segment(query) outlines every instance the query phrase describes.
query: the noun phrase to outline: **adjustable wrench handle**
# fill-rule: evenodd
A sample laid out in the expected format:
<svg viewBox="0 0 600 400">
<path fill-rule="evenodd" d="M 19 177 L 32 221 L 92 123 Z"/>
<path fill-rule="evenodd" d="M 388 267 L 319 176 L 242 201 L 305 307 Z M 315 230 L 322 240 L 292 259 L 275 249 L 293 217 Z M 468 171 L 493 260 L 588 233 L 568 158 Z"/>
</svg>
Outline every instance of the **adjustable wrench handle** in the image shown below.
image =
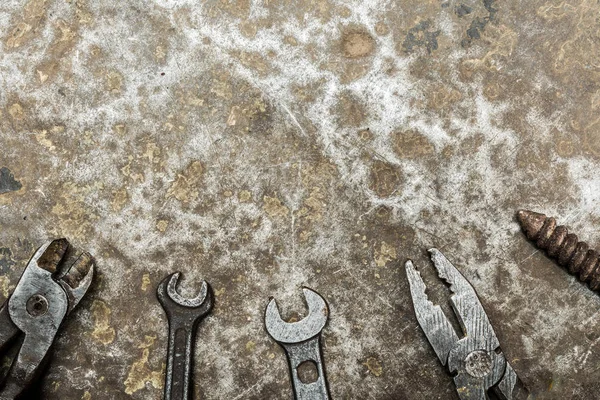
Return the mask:
<svg viewBox="0 0 600 400">
<path fill-rule="evenodd" d="M 167 371 L 165 383 L 164 400 L 189 400 L 191 393 L 191 383 L 195 336 L 198 320 L 186 321 L 177 320 L 170 324 L 169 331 L 168 349 L 167 358 Z"/>
<path fill-rule="evenodd" d="M 292 379 L 295 400 L 328 400 L 330 399 L 321 351 L 320 338 L 320 334 L 308 340 L 300 343 L 279 343 L 285 349 Z M 312 362 L 316 367 L 318 378 L 313 382 L 308 383 L 302 382 L 298 373 L 298 367 L 305 362 Z"/>
</svg>

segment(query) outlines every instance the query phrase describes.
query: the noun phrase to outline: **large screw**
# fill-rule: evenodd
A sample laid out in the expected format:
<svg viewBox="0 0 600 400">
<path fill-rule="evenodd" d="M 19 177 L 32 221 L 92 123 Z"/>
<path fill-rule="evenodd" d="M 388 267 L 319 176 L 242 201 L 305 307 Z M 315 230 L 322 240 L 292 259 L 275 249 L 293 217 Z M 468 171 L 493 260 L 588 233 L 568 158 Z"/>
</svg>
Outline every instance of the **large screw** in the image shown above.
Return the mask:
<svg viewBox="0 0 600 400">
<path fill-rule="evenodd" d="M 534 241 L 537 247 L 547 252 L 548 256 L 556 259 L 559 265 L 567 267 L 568 271 L 573 274 L 577 274 L 580 281 L 587 282 L 592 290 L 600 290 L 600 257 L 599 253 L 589 247 L 587 243 L 578 241 L 578 237 L 575 234 L 569 233 L 566 227 L 561 225 L 557 226 L 556 218 L 550 217 L 546 217 L 546 215 L 525 210 L 520 210 L 517 214 L 517 218 L 524 232 L 529 240 Z"/>
</svg>

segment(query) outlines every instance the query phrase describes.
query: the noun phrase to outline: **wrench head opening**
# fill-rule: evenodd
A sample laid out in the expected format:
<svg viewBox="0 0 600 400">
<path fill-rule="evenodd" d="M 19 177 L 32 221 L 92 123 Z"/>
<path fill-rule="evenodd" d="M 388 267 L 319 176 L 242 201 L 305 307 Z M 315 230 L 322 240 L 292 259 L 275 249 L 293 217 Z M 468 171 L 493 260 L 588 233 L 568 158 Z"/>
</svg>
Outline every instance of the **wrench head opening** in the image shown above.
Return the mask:
<svg viewBox="0 0 600 400">
<path fill-rule="evenodd" d="M 169 275 L 158 285 L 157 292 L 158 299 L 165 309 L 166 310 L 173 310 L 177 309 L 184 310 L 196 310 L 200 309 L 204 313 L 208 313 L 212 307 L 213 301 L 212 291 L 209 284 L 203 279 L 199 293 L 193 298 L 187 298 L 182 296 L 177 290 L 178 283 L 181 276 L 181 272 L 176 272 Z"/>
<path fill-rule="evenodd" d="M 320 334 L 328 319 L 329 312 L 326 300 L 316 292 L 308 288 L 303 288 L 305 299 L 310 313 L 303 319 L 292 323 L 286 322 L 282 319 L 276 302 L 274 298 L 271 299 L 265 311 L 265 324 L 268 334 L 276 341 L 282 343 L 299 343 L 310 339 Z"/>
</svg>

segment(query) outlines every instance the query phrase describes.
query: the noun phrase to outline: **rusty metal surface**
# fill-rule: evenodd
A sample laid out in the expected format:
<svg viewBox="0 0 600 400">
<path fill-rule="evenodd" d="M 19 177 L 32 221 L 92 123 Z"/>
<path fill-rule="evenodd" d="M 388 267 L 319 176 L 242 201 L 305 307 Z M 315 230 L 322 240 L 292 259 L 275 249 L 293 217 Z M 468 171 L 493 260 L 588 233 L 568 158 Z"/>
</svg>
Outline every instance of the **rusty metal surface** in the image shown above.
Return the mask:
<svg viewBox="0 0 600 400">
<path fill-rule="evenodd" d="M 586 242 L 580 241 L 576 235 L 568 232 L 568 228 L 563 225 L 557 225 L 556 219 L 552 217 L 547 217 L 543 214 L 533 212 L 525 210 L 520 210 L 517 215 L 520 224 L 522 228 L 529 240 L 533 241 L 538 248 L 545 251 L 549 257 L 553 258 L 557 261 L 559 265 L 564 266 L 571 273 L 577 276 L 580 281 L 588 283 L 591 290 L 596 290 L 600 289 L 600 257 L 597 251 L 593 250 Z"/>
<path fill-rule="evenodd" d="M 0 295 L 6 297 L 34 249 L 50 238 L 67 236 L 73 245 L 95 255 L 98 273 L 94 285 L 59 335 L 55 356 L 41 387 L 46 399 L 161 399 L 167 334 L 165 317 L 154 296 L 156 285 L 169 271 L 182 270 L 184 295 L 205 278 L 215 290 L 215 308 L 203 324 L 204 335 L 196 350 L 195 393 L 204 399 L 289 398 L 291 391 L 284 354 L 263 329 L 264 300 L 275 295 L 284 313 L 303 307 L 300 288 L 306 284 L 327 298 L 331 315 L 322 341 L 332 399 L 456 399 L 452 380 L 431 349 L 414 316 L 403 264 L 409 258 L 419 265 L 431 299 L 447 307 L 448 289 L 436 282 L 424 248 L 439 247 L 475 287 L 511 365 L 533 393 L 544 399 L 588 399 L 600 390 L 600 298 L 528 243 L 514 218 L 516 209 L 533 209 L 555 217 L 598 249 L 600 182 L 600 90 L 598 4 L 595 0 L 472 1 L 315 1 L 183 0 L 141 1 L 9 0 L 0 3 Z"/>
</svg>

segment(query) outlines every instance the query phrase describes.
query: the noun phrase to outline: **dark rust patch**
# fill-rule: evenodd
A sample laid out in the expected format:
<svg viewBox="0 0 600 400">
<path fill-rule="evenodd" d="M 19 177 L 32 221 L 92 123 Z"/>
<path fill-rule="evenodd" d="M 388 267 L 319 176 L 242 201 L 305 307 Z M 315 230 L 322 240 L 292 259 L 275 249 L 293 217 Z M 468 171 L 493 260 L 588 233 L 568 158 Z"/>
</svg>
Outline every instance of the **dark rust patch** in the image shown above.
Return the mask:
<svg viewBox="0 0 600 400">
<path fill-rule="evenodd" d="M 361 58 L 370 55 L 373 51 L 375 43 L 372 37 L 368 33 L 354 30 L 344 33 L 342 40 L 342 45 L 343 55 L 348 58 Z"/>
<path fill-rule="evenodd" d="M 13 256 L 12 252 L 10 248 L 2 247 L 4 248 L 0 248 L 0 273 L 4 274 L 11 270 L 14 265 L 16 264 L 13 258 Z"/>
<path fill-rule="evenodd" d="M 374 191 L 379 197 L 389 197 L 397 191 L 402 180 L 402 176 L 398 168 L 388 163 L 380 161 L 375 161 L 371 168 L 371 176 L 370 189 Z"/>
<path fill-rule="evenodd" d="M 340 97 L 336 109 L 338 115 L 340 116 L 339 121 L 340 125 L 349 127 L 353 126 L 357 127 L 363 125 L 367 117 L 364 107 L 360 99 L 348 92 L 344 92 Z"/>
<path fill-rule="evenodd" d="M 471 13 L 472 12 L 472 8 L 464 4 L 461 4 L 455 7 L 455 12 L 457 16 L 462 17 Z"/>
<path fill-rule="evenodd" d="M 481 35 L 489 22 L 494 21 L 496 16 L 497 10 L 494 6 L 495 0 L 483 0 L 483 4 L 488 15 L 484 17 L 475 17 L 472 21 L 469 27 L 466 32 L 467 37 L 460 42 L 463 47 L 469 47 L 473 41 L 481 38 Z M 465 13 L 464 5 L 459 6 L 461 7 L 457 7 L 457 14 L 460 17 L 467 14 L 471 12 L 470 8 L 468 6 L 469 12 Z"/>
<path fill-rule="evenodd" d="M 435 150 L 433 145 L 428 138 L 417 131 L 412 130 L 401 132 L 396 132 L 392 134 L 393 148 L 398 156 L 404 159 L 415 159 L 424 157 L 433 154 Z"/>
<path fill-rule="evenodd" d="M 411 53 L 417 50 L 417 48 L 425 48 L 429 54 L 438 49 L 438 43 L 437 39 L 441 32 L 440 30 L 433 30 L 430 21 L 426 20 L 419 23 L 409 30 L 405 39 L 402 45 L 403 48 L 406 53 Z"/>
<path fill-rule="evenodd" d="M 20 190 L 22 188 L 22 184 L 14 178 L 13 174 L 7 167 L 2 167 L 0 170 L 0 194 L 16 191 Z"/>
</svg>

